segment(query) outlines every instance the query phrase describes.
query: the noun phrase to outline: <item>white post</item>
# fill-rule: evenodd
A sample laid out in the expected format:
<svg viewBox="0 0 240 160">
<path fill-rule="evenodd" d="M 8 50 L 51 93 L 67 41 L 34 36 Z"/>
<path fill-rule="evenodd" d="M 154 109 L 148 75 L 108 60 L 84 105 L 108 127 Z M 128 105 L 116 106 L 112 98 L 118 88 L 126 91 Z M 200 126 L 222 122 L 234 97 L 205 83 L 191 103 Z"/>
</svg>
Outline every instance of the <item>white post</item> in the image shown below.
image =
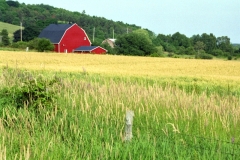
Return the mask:
<svg viewBox="0 0 240 160">
<path fill-rule="evenodd" d="M 126 114 L 126 118 L 125 133 L 125 141 L 130 141 L 132 139 L 133 135 L 132 134 L 132 130 L 133 120 L 134 112 L 130 110 L 131 111 L 127 111 Z"/>
</svg>

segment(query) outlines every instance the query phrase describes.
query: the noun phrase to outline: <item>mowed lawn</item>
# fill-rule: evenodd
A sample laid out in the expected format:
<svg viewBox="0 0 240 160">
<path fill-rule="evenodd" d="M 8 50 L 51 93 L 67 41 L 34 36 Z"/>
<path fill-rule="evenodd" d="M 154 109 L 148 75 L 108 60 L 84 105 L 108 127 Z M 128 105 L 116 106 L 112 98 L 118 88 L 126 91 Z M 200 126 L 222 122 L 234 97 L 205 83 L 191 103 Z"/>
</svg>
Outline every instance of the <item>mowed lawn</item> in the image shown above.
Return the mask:
<svg viewBox="0 0 240 160">
<path fill-rule="evenodd" d="M 105 55 L 83 54 L 48 53 L 26 52 L 22 52 L 0 51 L 0 66 L 5 66 L 21 68 L 32 70 L 42 70 L 76 72 L 83 72 L 122 76 L 160 77 L 181 77 L 202 78 L 210 80 L 219 81 L 224 81 L 228 80 L 235 81 L 240 81 L 240 61 L 214 60 L 181 59 L 175 58 L 164 58 L 142 57 L 125 56 Z"/>
</svg>

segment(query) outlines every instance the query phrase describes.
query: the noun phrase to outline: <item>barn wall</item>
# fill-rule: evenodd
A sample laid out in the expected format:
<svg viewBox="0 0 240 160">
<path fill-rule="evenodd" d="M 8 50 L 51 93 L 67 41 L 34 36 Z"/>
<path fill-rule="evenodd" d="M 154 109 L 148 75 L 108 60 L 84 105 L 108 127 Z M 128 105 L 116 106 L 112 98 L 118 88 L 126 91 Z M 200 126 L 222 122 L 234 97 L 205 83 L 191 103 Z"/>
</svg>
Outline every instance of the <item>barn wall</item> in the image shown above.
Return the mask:
<svg viewBox="0 0 240 160">
<path fill-rule="evenodd" d="M 91 44 L 91 43 L 87 35 L 84 31 L 84 30 L 79 27 L 79 26 L 75 24 L 67 30 L 64 35 L 60 43 L 60 52 L 65 52 L 67 51 L 69 53 L 73 52 L 73 50 L 80 46 L 90 46 Z"/>
<path fill-rule="evenodd" d="M 58 52 L 58 44 L 54 44 L 54 51 L 57 52 Z"/>
<path fill-rule="evenodd" d="M 92 49 L 92 53 L 101 54 L 107 53 L 105 52 L 107 51 L 99 47 L 98 47 L 96 48 L 93 50 Z"/>
</svg>

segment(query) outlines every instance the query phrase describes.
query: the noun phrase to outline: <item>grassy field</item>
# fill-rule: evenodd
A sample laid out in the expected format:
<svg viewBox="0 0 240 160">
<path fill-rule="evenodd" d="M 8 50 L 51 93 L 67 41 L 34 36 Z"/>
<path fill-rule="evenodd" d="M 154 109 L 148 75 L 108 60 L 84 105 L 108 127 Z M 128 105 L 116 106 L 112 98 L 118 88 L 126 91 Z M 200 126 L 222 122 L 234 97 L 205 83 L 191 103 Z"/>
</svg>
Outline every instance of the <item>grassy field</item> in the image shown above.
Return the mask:
<svg viewBox="0 0 240 160">
<path fill-rule="evenodd" d="M 0 66 L 8 65 L 12 67 L 27 68 L 25 69 L 38 70 L 60 71 L 73 72 L 81 72 L 84 68 L 87 72 L 92 73 L 101 73 L 109 75 L 137 76 L 164 77 L 186 77 L 203 78 L 217 80 L 239 80 L 240 77 L 239 72 L 240 68 L 239 61 L 209 60 L 184 59 L 162 58 L 142 57 L 120 56 L 105 55 L 81 54 L 74 54 L 42 53 L 20 52 L 15 52 L 1 51 L 0 58 Z"/>
<path fill-rule="evenodd" d="M 21 26 L 18 26 L 6 23 L 2 22 L 0 22 L 0 31 L 4 30 L 2 29 L 7 29 L 7 30 L 9 34 L 10 39 L 12 40 L 13 38 L 13 33 L 21 28 L 19 27 Z"/>
<path fill-rule="evenodd" d="M 2 115 L 0 119 L 0 159 L 237 159 L 240 155 L 240 130 L 239 126 L 240 106 L 240 61 L 179 59 L 103 55 L 36 53 L 0 51 L 1 74 L 0 85 L 0 95 L 4 98 L 0 100 Z M 44 101 L 35 100 L 35 110 L 30 101 L 26 101 L 23 108 L 16 109 L 16 98 L 22 90 L 27 89 L 27 93 L 31 91 L 35 92 L 32 86 L 44 89 L 37 92 L 41 95 L 53 93 L 55 98 L 53 102 L 44 107 Z M 133 132 L 133 138 L 131 142 L 124 142 L 125 113 L 128 109 L 134 111 Z M 26 89 L 29 81 L 33 81 L 31 85 Z M 50 86 L 53 79 L 55 83 Z M 44 79 L 44 83 L 39 83 Z"/>
</svg>

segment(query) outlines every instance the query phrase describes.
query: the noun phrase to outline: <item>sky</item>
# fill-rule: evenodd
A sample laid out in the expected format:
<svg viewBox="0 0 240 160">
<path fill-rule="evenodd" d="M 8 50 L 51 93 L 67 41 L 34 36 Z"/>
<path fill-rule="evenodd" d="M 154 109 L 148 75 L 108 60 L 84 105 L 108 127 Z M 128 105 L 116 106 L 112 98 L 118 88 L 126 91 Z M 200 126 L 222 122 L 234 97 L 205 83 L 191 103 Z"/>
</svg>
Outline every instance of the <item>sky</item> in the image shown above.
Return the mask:
<svg viewBox="0 0 240 160">
<path fill-rule="evenodd" d="M 134 24 L 143 28 L 146 28 L 152 31 L 156 34 L 166 34 L 164 35 L 172 34 L 179 32 L 189 37 L 194 35 L 206 33 L 208 34 L 212 33 L 217 37 L 224 36 L 228 36 L 232 43 L 240 43 L 240 0 L 84 0 L 63 0 L 18 0 L 19 3 L 32 4 L 46 4 L 54 7 L 61 8 L 72 11 L 82 12 L 84 9 L 87 15 L 94 16 L 103 17 L 110 20 L 119 21 L 130 24 Z"/>
</svg>

